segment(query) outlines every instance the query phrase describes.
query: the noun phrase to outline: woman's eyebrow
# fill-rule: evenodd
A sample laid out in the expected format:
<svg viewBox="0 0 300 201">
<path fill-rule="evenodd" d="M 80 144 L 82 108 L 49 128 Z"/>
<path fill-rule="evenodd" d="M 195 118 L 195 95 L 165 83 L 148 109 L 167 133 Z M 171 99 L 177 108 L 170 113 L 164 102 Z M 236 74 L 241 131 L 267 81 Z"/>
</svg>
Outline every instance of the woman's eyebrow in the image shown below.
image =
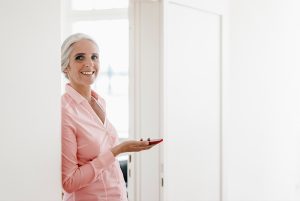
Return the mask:
<svg viewBox="0 0 300 201">
<path fill-rule="evenodd" d="M 78 56 L 85 55 L 85 53 L 78 53 L 73 56 Z M 92 53 L 92 55 L 99 55 L 99 53 Z"/>
<path fill-rule="evenodd" d="M 85 53 L 78 53 L 73 56 L 75 57 L 85 55 Z"/>
</svg>

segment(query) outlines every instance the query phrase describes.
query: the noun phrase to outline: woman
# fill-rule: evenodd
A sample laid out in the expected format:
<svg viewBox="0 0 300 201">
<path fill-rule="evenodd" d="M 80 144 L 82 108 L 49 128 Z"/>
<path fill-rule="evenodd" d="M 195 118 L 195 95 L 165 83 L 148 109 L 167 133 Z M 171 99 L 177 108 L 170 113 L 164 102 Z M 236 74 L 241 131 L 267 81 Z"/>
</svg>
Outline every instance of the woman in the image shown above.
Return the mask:
<svg viewBox="0 0 300 201">
<path fill-rule="evenodd" d="M 118 144 L 118 137 L 115 129 L 106 117 L 105 102 L 91 87 L 100 71 L 99 60 L 99 50 L 95 40 L 84 34 L 74 34 L 67 38 L 62 45 L 61 65 L 62 71 L 70 81 L 66 86 L 66 92 L 62 97 L 62 183 L 64 191 L 64 200 L 71 201 L 127 201 L 125 184 L 121 170 L 118 162 L 116 156 L 125 152 L 136 152 L 148 149 L 152 147 L 147 141 L 139 141 L 131 140 Z"/>
</svg>

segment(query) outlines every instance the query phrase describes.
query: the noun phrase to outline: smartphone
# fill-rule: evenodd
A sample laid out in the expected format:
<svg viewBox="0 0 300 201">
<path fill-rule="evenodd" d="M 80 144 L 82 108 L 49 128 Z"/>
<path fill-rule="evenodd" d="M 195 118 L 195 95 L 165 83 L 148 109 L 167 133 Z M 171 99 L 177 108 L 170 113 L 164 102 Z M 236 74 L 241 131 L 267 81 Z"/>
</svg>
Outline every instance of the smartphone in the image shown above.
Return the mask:
<svg viewBox="0 0 300 201">
<path fill-rule="evenodd" d="M 149 145 L 154 145 L 159 143 L 163 141 L 163 139 L 149 139 L 151 140 L 147 140 L 149 141 Z"/>
</svg>

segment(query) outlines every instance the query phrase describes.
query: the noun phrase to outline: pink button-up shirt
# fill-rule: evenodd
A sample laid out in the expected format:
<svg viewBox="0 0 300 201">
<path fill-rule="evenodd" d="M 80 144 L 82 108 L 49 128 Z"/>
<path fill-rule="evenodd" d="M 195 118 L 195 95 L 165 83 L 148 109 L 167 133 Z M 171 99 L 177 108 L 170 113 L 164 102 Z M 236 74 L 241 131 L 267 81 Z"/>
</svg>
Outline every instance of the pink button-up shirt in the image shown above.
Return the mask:
<svg viewBox="0 0 300 201">
<path fill-rule="evenodd" d="M 115 129 L 105 115 L 105 120 L 103 124 L 86 99 L 84 98 L 68 84 L 66 86 L 66 92 L 62 97 L 62 120 L 62 167 L 62 183 L 64 191 L 64 201 L 127 201 L 125 182 L 118 162 L 110 150 L 114 146 L 118 143 L 118 137 Z M 105 113 L 105 101 L 92 90 L 92 95 Z"/>
</svg>

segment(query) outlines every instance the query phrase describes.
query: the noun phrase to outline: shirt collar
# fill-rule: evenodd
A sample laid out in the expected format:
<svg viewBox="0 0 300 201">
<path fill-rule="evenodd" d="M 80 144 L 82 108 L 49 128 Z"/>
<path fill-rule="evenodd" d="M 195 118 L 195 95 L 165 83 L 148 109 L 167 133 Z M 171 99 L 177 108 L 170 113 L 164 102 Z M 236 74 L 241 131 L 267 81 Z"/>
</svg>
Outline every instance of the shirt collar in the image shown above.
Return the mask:
<svg viewBox="0 0 300 201">
<path fill-rule="evenodd" d="M 65 89 L 67 94 L 69 94 L 74 101 L 78 104 L 79 104 L 84 101 L 87 101 L 84 97 L 77 92 L 70 84 L 66 84 L 66 85 Z M 93 90 L 92 89 L 91 94 L 96 100 L 98 100 L 99 95 Z"/>
</svg>

